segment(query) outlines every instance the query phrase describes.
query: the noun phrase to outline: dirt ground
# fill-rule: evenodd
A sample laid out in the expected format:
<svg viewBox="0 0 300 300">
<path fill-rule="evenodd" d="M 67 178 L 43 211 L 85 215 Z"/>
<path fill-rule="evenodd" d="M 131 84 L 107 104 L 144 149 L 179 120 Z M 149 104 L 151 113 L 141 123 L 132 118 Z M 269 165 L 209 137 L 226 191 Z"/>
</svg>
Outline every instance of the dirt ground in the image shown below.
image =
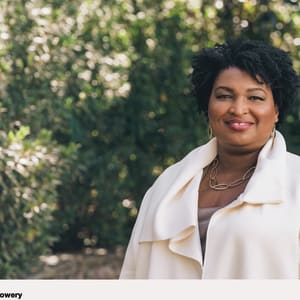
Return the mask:
<svg viewBox="0 0 300 300">
<path fill-rule="evenodd" d="M 108 253 L 105 249 L 99 248 L 101 249 L 87 249 L 83 252 L 74 254 L 70 253 L 63 253 L 45 256 L 40 257 L 40 264 L 28 279 L 118 279 L 124 255 L 124 248 L 119 248 L 113 253 Z"/>
</svg>

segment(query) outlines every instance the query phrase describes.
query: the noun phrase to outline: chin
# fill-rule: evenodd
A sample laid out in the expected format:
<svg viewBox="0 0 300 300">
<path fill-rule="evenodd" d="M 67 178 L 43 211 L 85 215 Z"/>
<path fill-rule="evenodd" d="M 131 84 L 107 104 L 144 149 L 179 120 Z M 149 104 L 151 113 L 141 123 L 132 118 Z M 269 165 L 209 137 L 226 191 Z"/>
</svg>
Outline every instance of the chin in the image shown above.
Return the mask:
<svg viewBox="0 0 300 300">
<path fill-rule="evenodd" d="M 220 141 L 223 141 L 227 143 L 230 143 L 239 145 L 253 143 L 257 142 L 256 138 L 254 137 L 252 137 L 246 134 L 230 134 L 232 135 L 227 135 L 219 138 Z"/>
<path fill-rule="evenodd" d="M 243 137 L 241 136 L 236 136 L 234 137 L 230 137 L 219 139 L 219 146 L 230 149 L 241 150 L 244 152 L 245 150 L 248 151 L 253 151 L 261 148 L 263 144 L 261 146 L 258 142 L 257 139 Z"/>
</svg>

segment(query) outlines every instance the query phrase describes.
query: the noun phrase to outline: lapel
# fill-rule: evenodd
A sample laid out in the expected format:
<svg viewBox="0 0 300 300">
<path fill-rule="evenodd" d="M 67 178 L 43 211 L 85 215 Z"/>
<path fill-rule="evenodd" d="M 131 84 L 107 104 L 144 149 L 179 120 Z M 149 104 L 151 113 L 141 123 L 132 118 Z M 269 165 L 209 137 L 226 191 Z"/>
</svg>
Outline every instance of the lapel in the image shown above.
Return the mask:
<svg viewBox="0 0 300 300">
<path fill-rule="evenodd" d="M 215 157 L 217 153 L 217 143 L 215 138 L 206 144 L 195 149 L 179 162 L 169 168 L 159 177 L 151 188 L 151 191 L 143 201 L 147 202 L 140 233 L 139 242 L 151 242 L 156 241 L 169 240 L 169 249 L 173 252 L 193 259 L 197 261 L 202 265 L 202 257 L 198 227 L 197 213 L 198 211 L 198 189 L 204 167 L 208 165 Z M 277 131 L 274 146 L 272 147 L 272 140 L 268 141 L 261 151 L 259 155 L 256 169 L 248 183 L 243 194 L 235 201 L 228 205 L 228 207 L 237 205 L 242 202 L 258 204 L 280 204 L 283 198 L 286 155 L 286 147 L 284 139 L 281 134 Z"/>
<path fill-rule="evenodd" d="M 268 141 L 261 151 L 259 155 L 256 168 L 246 187 L 244 192 L 241 196 L 241 201 L 254 204 L 279 204 L 284 200 L 286 171 L 286 145 L 283 137 L 277 130 L 273 148 L 271 139 Z"/>
<path fill-rule="evenodd" d="M 167 169 L 162 173 L 147 193 L 143 201 L 146 205 L 144 210 L 143 221 L 140 228 L 139 243 L 169 240 L 169 249 L 173 252 L 193 259 L 202 264 L 202 258 L 199 234 L 198 233 L 198 222 L 197 217 L 198 213 L 198 190 L 203 170 L 215 157 L 217 153 L 217 146 L 216 139 L 214 138 L 206 144 L 195 149 L 180 161 Z"/>
</svg>

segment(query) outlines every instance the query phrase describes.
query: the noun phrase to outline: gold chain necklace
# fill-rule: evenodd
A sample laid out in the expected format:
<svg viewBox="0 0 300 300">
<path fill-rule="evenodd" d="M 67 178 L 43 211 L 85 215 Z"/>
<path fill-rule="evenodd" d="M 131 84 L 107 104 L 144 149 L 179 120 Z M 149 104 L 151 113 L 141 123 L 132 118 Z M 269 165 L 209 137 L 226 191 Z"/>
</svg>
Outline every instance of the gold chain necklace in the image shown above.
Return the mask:
<svg viewBox="0 0 300 300">
<path fill-rule="evenodd" d="M 227 184 L 225 183 L 218 183 L 217 180 L 217 168 L 219 164 L 219 162 L 218 158 L 215 158 L 212 164 L 212 166 L 209 175 L 209 187 L 213 189 L 218 191 L 225 190 L 235 187 L 241 184 L 250 178 L 252 174 L 255 169 L 255 166 L 254 166 L 250 168 L 244 173 L 242 177 Z"/>
</svg>

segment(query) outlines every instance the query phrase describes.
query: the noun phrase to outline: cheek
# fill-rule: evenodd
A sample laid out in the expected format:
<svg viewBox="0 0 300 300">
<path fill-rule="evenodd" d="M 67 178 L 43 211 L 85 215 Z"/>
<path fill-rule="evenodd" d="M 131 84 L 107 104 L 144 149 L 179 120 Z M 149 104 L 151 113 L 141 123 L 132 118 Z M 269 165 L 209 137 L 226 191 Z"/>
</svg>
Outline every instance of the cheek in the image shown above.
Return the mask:
<svg viewBox="0 0 300 300">
<path fill-rule="evenodd" d="M 208 116 L 210 120 L 213 119 L 215 119 L 223 115 L 226 110 L 223 103 L 217 103 L 213 101 L 210 101 L 208 107 Z"/>
<path fill-rule="evenodd" d="M 262 120 L 266 123 L 270 123 L 272 125 L 277 121 L 278 115 L 277 111 L 275 107 L 266 107 L 264 108 L 263 108 L 258 112 L 258 116 L 259 114 L 261 120 Z"/>
</svg>

